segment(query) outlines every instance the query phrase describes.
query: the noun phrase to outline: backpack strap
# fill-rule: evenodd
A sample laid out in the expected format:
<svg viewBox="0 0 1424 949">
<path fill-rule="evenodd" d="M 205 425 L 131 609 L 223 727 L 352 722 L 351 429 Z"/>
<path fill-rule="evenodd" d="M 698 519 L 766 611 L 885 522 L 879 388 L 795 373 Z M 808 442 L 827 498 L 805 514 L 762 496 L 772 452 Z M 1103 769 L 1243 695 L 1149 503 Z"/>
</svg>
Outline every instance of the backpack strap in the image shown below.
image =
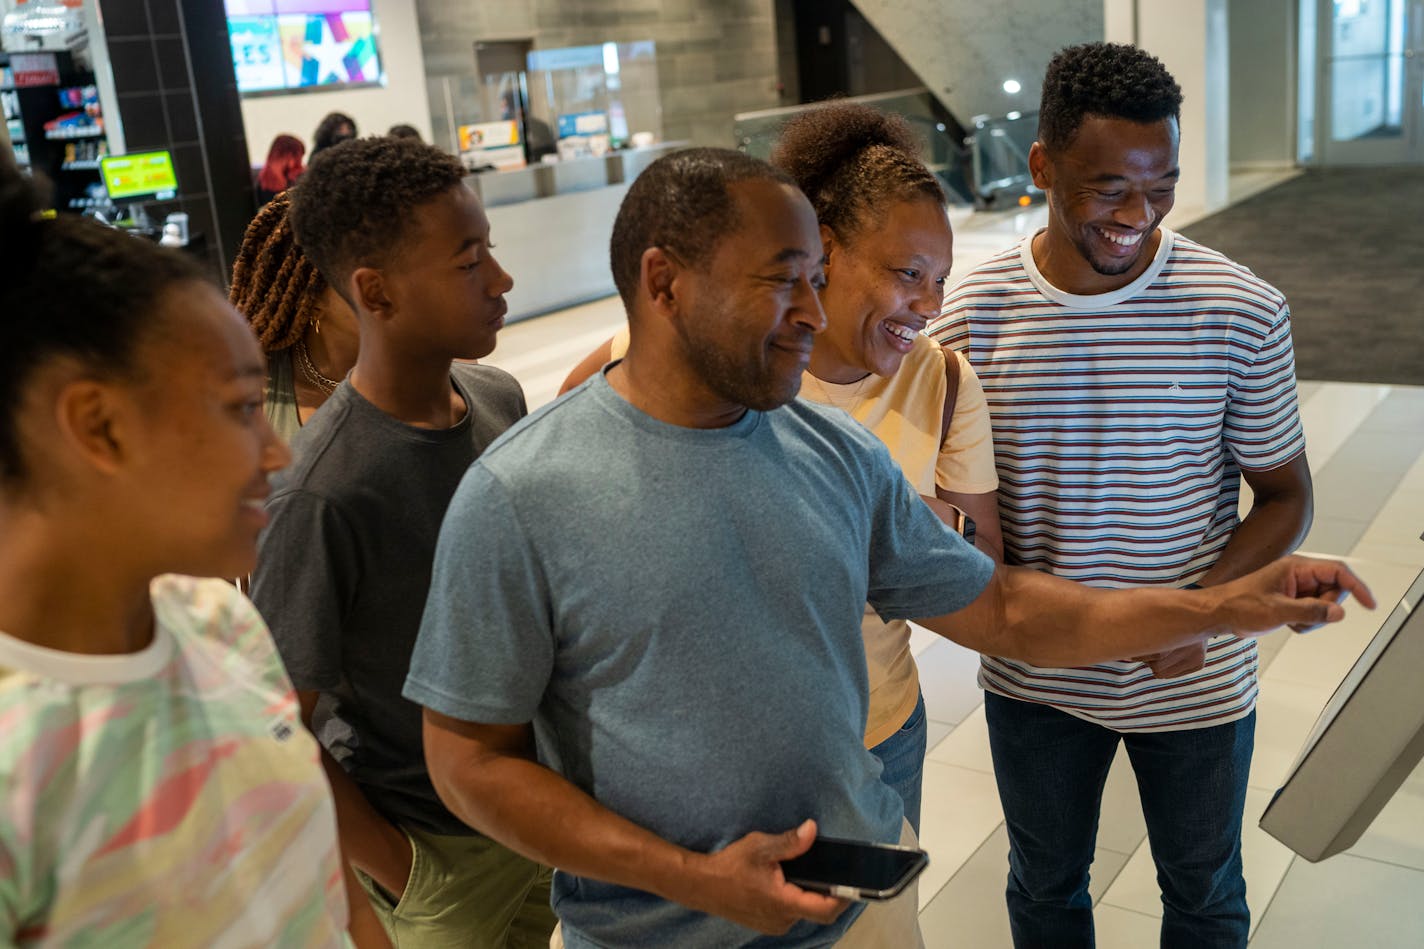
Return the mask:
<svg viewBox="0 0 1424 949">
<path fill-rule="evenodd" d="M 942 418 L 940 445 L 943 445 L 953 420 L 961 374 L 960 362 L 956 353 L 947 345 L 942 345 L 941 350 L 945 363 L 946 390 Z"/>
</svg>

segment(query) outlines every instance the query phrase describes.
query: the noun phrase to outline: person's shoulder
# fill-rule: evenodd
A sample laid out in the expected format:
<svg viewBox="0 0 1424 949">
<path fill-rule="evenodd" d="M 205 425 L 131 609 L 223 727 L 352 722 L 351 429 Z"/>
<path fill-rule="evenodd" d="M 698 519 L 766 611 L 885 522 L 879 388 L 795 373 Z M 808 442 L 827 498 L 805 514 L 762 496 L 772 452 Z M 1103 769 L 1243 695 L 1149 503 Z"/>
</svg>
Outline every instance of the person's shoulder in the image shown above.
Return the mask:
<svg viewBox="0 0 1424 949">
<path fill-rule="evenodd" d="M 547 470 L 585 464 L 585 457 L 575 447 L 587 443 L 590 431 L 604 414 L 589 386 L 582 385 L 520 419 L 486 448 L 475 464 L 488 470 L 499 479 L 511 478 L 517 482 L 522 472 L 529 470 Z"/>
<path fill-rule="evenodd" d="M 953 311 L 1002 306 L 1012 301 L 1016 295 L 1034 290 L 1031 278 L 1023 262 L 1021 244 L 1016 244 L 993 255 L 967 272 L 946 293 L 940 318 L 932 322 L 932 333 L 941 327 Z"/>
<path fill-rule="evenodd" d="M 190 657 L 200 655 L 227 665 L 229 672 L 237 671 L 230 663 L 233 657 L 241 658 L 246 676 L 267 682 L 284 691 L 290 687 L 268 625 L 250 599 L 227 580 L 168 574 L 152 580 L 150 591 L 158 620 L 172 636 L 177 650 Z"/>
<path fill-rule="evenodd" d="M 1171 253 L 1160 278 L 1175 284 L 1195 284 L 1214 293 L 1228 294 L 1242 303 L 1260 309 L 1265 315 L 1274 315 L 1284 308 L 1286 301 L 1284 296 L 1278 289 L 1245 266 L 1220 252 L 1174 232 Z"/>
<path fill-rule="evenodd" d="M 765 413 L 766 421 L 774 431 L 812 445 L 816 452 L 831 457 L 864 458 L 866 452 L 875 453 L 884 448 L 884 443 L 867 428 L 841 408 L 799 397 L 779 408 Z"/>
<path fill-rule="evenodd" d="M 150 585 L 150 593 L 158 619 L 180 642 L 196 638 L 212 641 L 247 652 L 255 641 L 260 645 L 270 644 L 270 639 L 265 622 L 249 599 L 228 580 L 171 574 L 156 577 Z"/>
<path fill-rule="evenodd" d="M 896 375 L 907 372 L 917 377 L 923 375 L 927 377 L 936 375 L 943 376 L 945 372 L 945 352 L 943 346 L 928 335 L 921 333 L 916 336 L 911 349 L 906 355 Z"/>
<path fill-rule="evenodd" d="M 512 374 L 493 365 L 456 362 L 451 366 L 451 374 L 458 384 L 479 400 L 500 405 L 516 405 L 522 408 L 524 404 L 524 393 L 521 385 Z"/>
</svg>

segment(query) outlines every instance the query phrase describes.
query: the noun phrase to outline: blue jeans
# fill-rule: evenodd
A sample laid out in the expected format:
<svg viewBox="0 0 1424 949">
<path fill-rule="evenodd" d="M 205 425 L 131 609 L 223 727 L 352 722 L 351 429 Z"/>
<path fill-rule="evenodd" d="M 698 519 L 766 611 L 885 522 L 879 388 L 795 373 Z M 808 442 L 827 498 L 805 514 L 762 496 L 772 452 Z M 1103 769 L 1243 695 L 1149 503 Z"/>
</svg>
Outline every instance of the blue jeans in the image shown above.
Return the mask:
<svg viewBox="0 0 1424 949">
<path fill-rule="evenodd" d="M 985 707 L 995 773 L 1010 840 L 1007 903 L 1015 947 L 1091 947 L 1095 944 L 1088 873 L 1094 854 L 1102 790 L 1119 741 L 1124 741 L 1135 774 L 1163 902 L 1162 949 L 1240 949 L 1247 944 L 1249 917 L 1241 859 L 1242 824 L 1256 714 L 1236 722 L 1194 730 L 1154 733 L 1119 733 L 1046 706 L 986 693 Z"/>
<path fill-rule="evenodd" d="M 927 751 L 927 719 L 925 703 L 921 693 L 911 715 L 896 733 L 869 750 L 882 762 L 882 781 L 896 791 L 903 799 L 906 817 L 917 836 L 919 835 L 924 763 Z"/>
</svg>

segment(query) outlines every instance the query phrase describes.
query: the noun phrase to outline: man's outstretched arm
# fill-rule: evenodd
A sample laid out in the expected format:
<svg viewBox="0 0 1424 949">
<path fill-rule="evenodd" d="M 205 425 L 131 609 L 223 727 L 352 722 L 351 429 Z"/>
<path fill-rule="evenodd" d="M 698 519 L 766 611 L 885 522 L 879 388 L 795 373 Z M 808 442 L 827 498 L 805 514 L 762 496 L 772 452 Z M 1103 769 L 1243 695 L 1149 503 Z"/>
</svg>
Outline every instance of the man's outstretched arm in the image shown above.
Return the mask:
<svg viewBox="0 0 1424 949">
<path fill-rule="evenodd" d="M 978 652 L 1024 661 L 1041 667 L 1076 667 L 1176 649 L 1216 635 L 1256 636 L 1285 625 L 1302 630 L 1341 619 L 1344 614 L 1340 601 L 1348 593 L 1371 609 L 1376 604 L 1368 588 L 1342 563 L 1290 556 L 1233 581 L 1199 590 L 1141 588 L 1118 590 L 1093 588 L 1029 569 L 999 566 L 983 592 L 970 605 L 954 613 L 917 620 L 935 632 Z"/>
<path fill-rule="evenodd" d="M 467 824 L 524 856 L 573 874 L 646 891 L 697 910 L 717 915 L 765 933 L 782 934 L 801 919 L 830 924 L 845 910 L 846 902 L 806 891 L 784 881 L 779 862 L 804 853 L 816 836 L 814 821 L 779 834 L 751 833 L 711 855 L 684 849 L 619 816 L 534 759 L 532 730 L 529 725 L 489 725 L 461 721 L 427 708 L 424 712 L 424 744 L 432 781 L 444 804 Z"/>
</svg>

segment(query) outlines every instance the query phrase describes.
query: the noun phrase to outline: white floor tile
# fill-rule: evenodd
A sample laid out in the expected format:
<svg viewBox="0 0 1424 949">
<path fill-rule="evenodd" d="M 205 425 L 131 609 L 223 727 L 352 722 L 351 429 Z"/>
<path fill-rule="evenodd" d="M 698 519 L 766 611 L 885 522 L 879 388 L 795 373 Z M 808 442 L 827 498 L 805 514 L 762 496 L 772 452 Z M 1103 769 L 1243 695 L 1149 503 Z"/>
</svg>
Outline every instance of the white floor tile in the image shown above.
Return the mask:
<svg viewBox="0 0 1424 949">
<path fill-rule="evenodd" d="M 1248 789 L 1243 828 L 1242 848 L 1243 870 L 1247 886 L 1247 899 L 1252 915 L 1251 926 L 1253 933 L 1264 917 L 1279 886 L 1295 858 L 1293 852 L 1258 827 L 1260 819 L 1274 794 L 1254 789 Z"/>
<path fill-rule="evenodd" d="M 993 767 L 983 703 L 961 721 L 947 737 L 933 747 L 928 756 L 932 761 L 992 774 Z"/>
<path fill-rule="evenodd" d="M 1145 949 L 1158 945 L 1160 933 L 1160 919 L 1105 904 L 1099 904 L 1094 912 L 1097 949 Z"/>
<path fill-rule="evenodd" d="M 1132 854 L 1145 839 L 1146 831 L 1137 785 L 1126 751 L 1120 746 L 1109 773 L 1102 799 L 1097 843 L 1099 847 L 1124 854 Z"/>
<path fill-rule="evenodd" d="M 1359 559 L 1389 563 L 1414 568 L 1416 571 L 1424 567 L 1424 543 L 1420 543 L 1405 545 L 1381 543 L 1362 539 L 1351 551 L 1351 556 Z"/>
<path fill-rule="evenodd" d="M 1257 827 L 1261 815 L 1272 795 L 1260 790 L 1248 789 L 1242 840 L 1243 871 L 1246 881 L 1249 906 L 1253 907 L 1253 927 L 1257 921 L 1257 917 L 1267 906 L 1292 862 L 1293 853 Z M 1145 840 L 1132 856 L 1102 898 L 1104 904 L 1158 918 L 1162 916 L 1161 894 L 1149 845 Z"/>
<path fill-rule="evenodd" d="M 1250 787 L 1273 793 L 1283 783 L 1314 723 L 1333 691 L 1333 687 L 1318 687 L 1277 680 L 1271 681 L 1269 669 L 1258 700 L 1255 746 L 1249 780 Z"/>
<path fill-rule="evenodd" d="M 1005 901 L 1008 843 L 1007 831 L 1001 824 L 923 910 L 919 918 L 927 949 L 1010 949 L 1012 943 Z M 1091 870 L 1090 893 L 1096 904 L 1126 861 L 1126 855 L 1098 849 Z"/>
<path fill-rule="evenodd" d="M 1348 601 L 1346 617 L 1339 623 L 1304 634 L 1293 635 L 1284 644 L 1262 677 L 1264 690 L 1279 681 L 1324 688 L 1333 692 L 1418 574 L 1416 568 L 1351 558 L 1349 564 L 1370 587 L 1381 606 L 1372 612 Z"/>
<path fill-rule="evenodd" d="M 1424 455 L 1422 455 L 1405 474 L 1398 487 L 1402 490 L 1424 490 Z"/>
<path fill-rule="evenodd" d="M 1302 550 L 1307 550 L 1322 556 L 1339 557 L 1347 555 L 1364 535 L 1370 524 L 1369 519 L 1333 516 L 1316 511 L 1308 534 L 1302 545 Z M 1317 503 L 1322 511 L 1326 506 L 1321 498 Z"/>
<path fill-rule="evenodd" d="M 1424 872 L 1341 854 L 1316 865 L 1300 859 L 1294 861 L 1257 929 L 1251 949 L 1333 949 L 1358 946 L 1373 949 L 1417 949 L 1424 944 L 1424 909 L 1420 909 L 1424 888 Z"/>
<path fill-rule="evenodd" d="M 1360 424 L 1390 392 L 1390 386 L 1325 382 L 1315 396 L 1301 406 L 1300 413 L 1306 436 L 1307 452 L 1311 470 L 1317 472 L 1331 460 L 1338 449 L 1355 431 Z"/>
<path fill-rule="evenodd" d="M 977 705 L 982 704 L 982 693 L 977 684 L 979 655 L 945 639 L 926 648 L 916 659 L 929 719 L 958 725 Z"/>
<path fill-rule="evenodd" d="M 921 846 L 930 854 L 930 864 L 919 880 L 919 906 L 923 910 L 940 890 L 970 858 L 1002 822 L 1003 818 L 993 777 L 985 773 L 926 761 L 921 822 Z"/>
<path fill-rule="evenodd" d="M 1412 488 L 1399 488 L 1385 501 L 1375 519 L 1366 529 L 1361 541 L 1406 547 L 1418 547 L 1421 560 L 1424 560 L 1424 541 L 1420 538 L 1424 530 L 1424 489 Z"/>
<path fill-rule="evenodd" d="M 915 623 L 910 623 L 911 637 L 911 654 L 917 657 L 934 644 L 940 641 L 944 638 Z"/>
<path fill-rule="evenodd" d="M 1421 764 L 1397 792 L 1354 847 L 1347 853 L 1424 871 L 1424 764 Z"/>
<path fill-rule="evenodd" d="M 1265 636 L 1258 637 L 1257 644 L 1259 669 L 1263 672 L 1268 669 L 1285 644 L 1295 635 L 1292 631 L 1285 627 Z"/>
</svg>

